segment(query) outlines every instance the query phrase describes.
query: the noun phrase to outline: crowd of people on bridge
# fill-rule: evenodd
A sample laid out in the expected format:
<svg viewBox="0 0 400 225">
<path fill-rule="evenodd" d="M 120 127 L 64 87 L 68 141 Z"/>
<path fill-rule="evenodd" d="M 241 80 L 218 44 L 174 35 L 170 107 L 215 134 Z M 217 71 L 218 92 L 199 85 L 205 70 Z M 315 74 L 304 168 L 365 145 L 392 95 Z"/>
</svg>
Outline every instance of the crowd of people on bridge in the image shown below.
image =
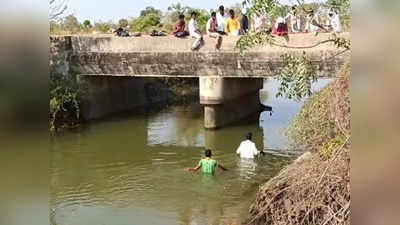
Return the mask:
<svg viewBox="0 0 400 225">
<path fill-rule="evenodd" d="M 312 9 L 307 14 L 305 25 L 302 27 L 302 18 L 298 13 L 298 8 L 295 6 L 291 7 L 290 11 L 286 17 L 279 17 L 273 21 L 269 20 L 267 16 L 263 14 L 252 16 L 249 21 L 248 8 L 244 6 L 241 11 L 241 15 L 237 17 L 234 10 L 230 9 L 226 15 L 225 8 L 222 4 L 218 9 L 218 12 L 212 12 L 206 26 L 206 35 L 217 40 L 215 46 L 217 50 L 221 48 L 222 38 L 224 35 L 235 36 L 243 35 L 251 31 L 257 32 L 272 24 L 272 28 L 269 34 L 287 37 L 291 33 L 313 32 L 316 36 L 320 32 L 333 32 L 338 33 L 342 32 L 341 22 L 338 14 L 332 11 L 328 12 L 329 21 L 322 26 L 317 16 Z M 173 31 L 173 35 L 176 37 L 181 38 L 189 36 L 195 39 L 191 50 L 196 50 L 204 43 L 203 34 L 200 30 L 197 23 L 197 18 L 198 14 L 192 11 L 188 26 L 188 32 L 186 29 L 184 15 L 180 15 L 178 20 L 175 24 Z"/>
<path fill-rule="evenodd" d="M 194 11 L 191 14 L 187 25 L 183 14 L 179 15 L 178 19 L 174 24 L 172 33 L 175 37 L 180 38 L 190 37 L 195 39 L 191 47 L 192 50 L 198 50 L 204 44 L 204 40 L 203 36 L 207 36 L 215 39 L 215 49 L 220 50 L 223 36 L 236 36 L 243 35 L 249 32 L 263 31 L 268 27 L 272 27 L 269 31 L 270 35 L 283 36 L 288 40 L 288 35 L 291 34 L 312 32 L 316 35 L 321 32 L 333 32 L 338 33 L 342 32 L 341 22 L 338 14 L 331 10 L 325 11 L 327 21 L 319 21 L 319 16 L 312 10 L 306 11 L 306 18 L 304 14 L 300 15 L 301 7 L 292 6 L 288 14 L 284 17 L 278 17 L 272 20 L 265 13 L 253 14 L 250 19 L 248 13 L 248 8 L 244 3 L 239 16 L 235 14 L 235 10 L 231 9 L 226 14 L 224 5 L 219 6 L 217 11 L 212 13 L 206 25 L 206 31 L 204 35 L 198 25 L 198 13 Z M 166 36 L 165 32 L 153 32 L 150 36 Z M 122 36 L 127 36 L 123 31 L 118 30 L 117 35 Z"/>
</svg>

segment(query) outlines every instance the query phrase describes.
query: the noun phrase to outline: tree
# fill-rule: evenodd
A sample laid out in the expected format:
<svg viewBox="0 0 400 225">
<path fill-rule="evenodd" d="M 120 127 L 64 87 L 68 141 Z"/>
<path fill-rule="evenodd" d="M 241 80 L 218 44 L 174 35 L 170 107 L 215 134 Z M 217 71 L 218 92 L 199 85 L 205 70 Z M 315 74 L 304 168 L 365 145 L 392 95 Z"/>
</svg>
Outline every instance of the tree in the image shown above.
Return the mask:
<svg viewBox="0 0 400 225">
<path fill-rule="evenodd" d="M 120 19 L 119 22 L 118 21 L 120 27 L 124 28 L 128 26 L 128 20 L 124 19 Z"/>
<path fill-rule="evenodd" d="M 145 16 L 141 16 L 134 22 L 134 26 L 137 30 L 141 32 L 146 31 L 160 25 L 161 23 L 161 19 L 160 15 L 153 13 L 149 13 L 151 14 L 145 14 Z"/>
<path fill-rule="evenodd" d="M 67 9 L 67 0 L 50 0 L 49 3 L 49 20 L 51 21 L 56 20 L 64 14 Z"/>
<path fill-rule="evenodd" d="M 281 83 L 277 96 L 285 96 L 290 99 L 300 100 L 311 95 L 311 84 L 316 81 L 316 73 L 314 69 L 311 65 L 311 61 L 304 55 L 300 57 L 289 55 L 282 55 L 283 67 L 278 75 L 278 79 Z M 278 44 L 268 31 L 272 27 L 268 27 L 264 30 L 253 33 L 249 33 L 240 37 L 236 44 L 236 48 L 242 53 L 252 47 L 256 45 L 268 44 L 285 48 L 302 49 L 313 48 L 325 43 L 333 43 L 338 48 L 343 50 L 339 53 L 343 53 L 350 50 L 351 45 L 350 40 L 334 35 L 312 46 L 291 46 Z M 249 11 L 250 15 L 254 14 L 258 15 L 263 13 L 270 16 L 276 15 L 284 6 L 280 4 L 279 0 L 246 0 L 245 2 L 250 3 L 252 6 Z M 329 9 L 341 9 L 342 13 L 349 10 L 349 0 L 330 0 L 326 3 Z M 318 6 L 313 4 L 307 6 L 304 4 L 304 0 L 297 0 L 299 10 L 306 14 L 309 13 L 312 8 Z"/>
<path fill-rule="evenodd" d="M 186 15 L 187 13 L 190 9 L 190 7 L 184 6 L 183 6 L 179 3 L 175 4 L 172 4 L 172 5 L 168 7 L 168 11 L 166 16 L 167 18 L 167 23 L 169 23 L 173 24 L 178 18 L 180 14 Z"/>
<path fill-rule="evenodd" d="M 88 20 L 85 20 L 82 25 L 83 25 L 83 28 L 88 29 L 92 27 L 91 24 L 92 23 Z"/>
<path fill-rule="evenodd" d="M 107 33 L 113 28 L 115 28 L 115 23 L 114 25 L 112 21 L 106 22 L 99 21 L 94 23 L 94 29 L 103 33 Z"/>
<path fill-rule="evenodd" d="M 77 19 L 74 15 L 70 15 L 64 18 L 63 23 L 63 28 L 66 30 L 72 32 L 70 33 L 75 33 L 79 31 L 80 29 L 80 25 Z"/>
<path fill-rule="evenodd" d="M 143 10 L 140 12 L 140 17 L 143 17 L 149 14 L 155 14 L 159 16 L 161 16 L 161 11 L 154 8 L 155 7 L 149 6 L 147 7 Z"/>
</svg>

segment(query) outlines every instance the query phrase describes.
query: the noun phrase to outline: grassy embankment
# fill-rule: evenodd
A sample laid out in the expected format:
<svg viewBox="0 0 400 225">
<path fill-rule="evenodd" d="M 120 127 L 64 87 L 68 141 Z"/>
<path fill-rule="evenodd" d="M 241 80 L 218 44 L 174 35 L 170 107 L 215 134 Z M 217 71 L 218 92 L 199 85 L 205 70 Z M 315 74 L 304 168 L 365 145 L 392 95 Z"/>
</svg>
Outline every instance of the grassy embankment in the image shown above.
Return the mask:
<svg viewBox="0 0 400 225">
<path fill-rule="evenodd" d="M 297 224 L 316 225 L 339 224 L 350 224 L 350 103 L 349 88 L 350 64 L 346 64 L 337 75 L 335 80 L 308 100 L 301 109 L 289 127 L 287 133 L 293 145 L 302 147 L 311 151 L 311 157 L 305 160 L 297 161 L 282 170 L 277 176 L 270 180 L 261 187 L 254 202 L 251 206 L 248 224 Z"/>
</svg>

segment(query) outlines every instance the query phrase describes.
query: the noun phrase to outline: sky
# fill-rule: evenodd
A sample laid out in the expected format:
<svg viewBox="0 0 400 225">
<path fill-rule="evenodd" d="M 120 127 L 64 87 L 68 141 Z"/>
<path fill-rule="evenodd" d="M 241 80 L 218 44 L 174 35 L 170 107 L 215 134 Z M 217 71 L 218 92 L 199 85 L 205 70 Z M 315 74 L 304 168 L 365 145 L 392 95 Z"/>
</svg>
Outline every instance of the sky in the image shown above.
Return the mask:
<svg viewBox="0 0 400 225">
<path fill-rule="evenodd" d="M 87 19 L 93 22 L 98 21 L 107 21 L 111 20 L 115 22 L 122 18 L 137 17 L 142 9 L 148 6 L 152 6 L 163 11 L 166 11 L 168 7 L 174 3 L 180 2 L 182 5 L 197 8 L 209 10 L 210 9 L 216 9 L 220 5 L 230 6 L 243 1 L 244 0 L 69 0 L 68 5 L 68 14 L 74 14 L 78 19 L 81 22 Z M 294 0 L 281 0 L 282 3 L 286 4 L 290 4 L 290 2 L 297 2 Z M 314 0 L 309 0 L 305 2 L 313 1 Z"/>
</svg>

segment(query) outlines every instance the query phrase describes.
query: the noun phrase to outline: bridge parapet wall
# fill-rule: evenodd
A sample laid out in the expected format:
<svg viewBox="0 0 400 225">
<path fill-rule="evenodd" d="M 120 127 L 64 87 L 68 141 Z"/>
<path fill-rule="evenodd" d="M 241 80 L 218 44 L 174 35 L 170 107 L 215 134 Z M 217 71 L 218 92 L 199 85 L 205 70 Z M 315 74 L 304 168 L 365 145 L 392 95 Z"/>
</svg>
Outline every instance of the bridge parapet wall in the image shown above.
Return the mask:
<svg viewBox="0 0 400 225">
<path fill-rule="evenodd" d="M 171 36 L 163 37 L 139 37 L 121 38 L 109 36 L 50 36 L 51 46 L 56 46 L 51 53 L 55 68 L 64 71 L 70 68 L 72 72 L 84 75 L 127 76 L 161 76 L 184 77 L 214 76 L 225 77 L 264 77 L 277 75 L 282 65 L 282 60 L 280 56 L 286 53 L 302 55 L 304 51 L 313 63 L 318 75 L 326 77 L 332 76 L 349 57 L 350 53 L 344 54 L 333 58 L 340 50 L 328 43 L 312 49 L 300 50 L 267 46 L 258 46 L 241 55 L 234 48 L 237 37 L 225 37 L 220 51 L 214 50 L 215 40 L 210 38 L 205 38 L 205 45 L 198 51 L 193 52 L 189 50 L 194 39 L 179 39 Z M 312 45 L 329 37 L 325 34 L 315 37 L 310 34 L 293 34 L 288 44 L 294 46 Z M 277 36 L 277 42 L 285 43 L 284 39 Z"/>
</svg>

